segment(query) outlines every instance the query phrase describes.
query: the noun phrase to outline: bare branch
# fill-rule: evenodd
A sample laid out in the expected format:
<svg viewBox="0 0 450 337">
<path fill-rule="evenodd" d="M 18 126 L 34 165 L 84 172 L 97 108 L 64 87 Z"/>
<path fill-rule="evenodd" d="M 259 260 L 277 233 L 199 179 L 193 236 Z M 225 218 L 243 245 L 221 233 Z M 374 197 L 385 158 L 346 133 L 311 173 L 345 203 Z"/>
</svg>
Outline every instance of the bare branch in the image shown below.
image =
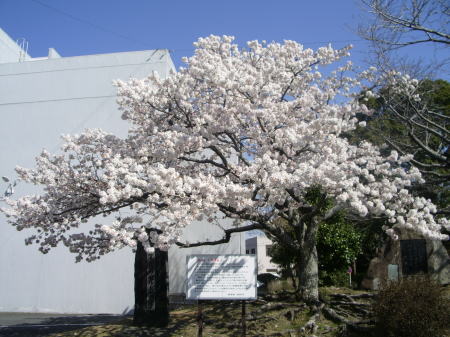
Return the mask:
<svg viewBox="0 0 450 337">
<path fill-rule="evenodd" d="M 358 35 L 371 43 L 372 53 L 376 57 L 371 57 L 369 62 L 373 65 L 374 61 L 378 63 L 377 67 L 384 71 L 394 69 L 399 70 L 399 66 L 406 66 L 408 72 L 412 71 L 427 76 L 441 68 L 448 65 L 449 59 L 445 54 L 429 62 L 415 62 L 412 58 L 394 53 L 399 49 L 417 45 L 427 45 L 446 48 L 450 45 L 450 34 L 448 29 L 449 15 L 448 6 L 445 1 L 435 0 L 360 0 L 370 15 L 369 19 L 365 16 L 358 28 Z"/>
</svg>

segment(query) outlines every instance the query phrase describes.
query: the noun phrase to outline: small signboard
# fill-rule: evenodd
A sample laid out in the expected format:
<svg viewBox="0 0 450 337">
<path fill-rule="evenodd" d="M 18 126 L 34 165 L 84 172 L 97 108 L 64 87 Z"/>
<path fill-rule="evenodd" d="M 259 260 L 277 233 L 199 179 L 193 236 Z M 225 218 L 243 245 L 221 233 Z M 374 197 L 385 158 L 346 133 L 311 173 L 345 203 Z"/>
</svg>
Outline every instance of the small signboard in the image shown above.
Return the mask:
<svg viewBox="0 0 450 337">
<path fill-rule="evenodd" d="M 398 265 L 396 264 L 388 264 L 388 280 L 391 281 L 398 281 L 399 275 L 398 269 Z"/>
<path fill-rule="evenodd" d="M 253 300 L 257 298 L 257 266 L 256 257 L 251 255 L 191 255 L 187 257 L 187 280 L 186 299 L 195 300 Z"/>
</svg>

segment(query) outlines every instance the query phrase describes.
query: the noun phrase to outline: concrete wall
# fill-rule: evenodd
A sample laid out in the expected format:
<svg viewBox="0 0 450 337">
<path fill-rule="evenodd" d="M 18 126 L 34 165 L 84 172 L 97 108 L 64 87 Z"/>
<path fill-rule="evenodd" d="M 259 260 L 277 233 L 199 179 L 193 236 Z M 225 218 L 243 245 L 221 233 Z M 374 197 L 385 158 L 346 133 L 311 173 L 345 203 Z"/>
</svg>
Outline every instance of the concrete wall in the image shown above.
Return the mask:
<svg viewBox="0 0 450 337">
<path fill-rule="evenodd" d="M 51 152 L 56 152 L 61 144 L 60 135 L 80 133 L 86 128 L 92 127 L 101 128 L 120 136 L 126 136 L 128 125 L 120 117 L 115 101 L 115 89 L 111 84 L 113 79 L 143 78 L 155 70 L 164 78 L 174 67 L 167 50 L 150 50 L 146 51 L 72 57 L 53 58 L 17 63 L 0 63 L 0 176 L 15 177 L 14 166 L 33 167 L 35 156 L 44 148 Z M 70 254 L 65 247 L 56 248 L 46 255 L 39 253 L 36 246 L 24 246 L 24 239 L 34 233 L 30 231 L 18 232 L 6 223 L 4 216 L 0 213 L 0 311 L 82 313 L 122 313 L 131 310 L 134 304 L 134 289 L 133 272 L 134 256 L 129 248 L 112 253 L 93 263 L 74 263 L 74 255 Z M 188 250 L 171 249 L 169 253 L 170 285 L 171 292 L 182 292 L 184 285 L 184 267 L 186 254 L 197 252 L 202 253 L 237 253 L 242 243 L 239 234 L 230 245 L 220 247 L 200 248 Z M 193 224 L 186 229 L 186 235 L 191 242 L 200 231 L 200 239 L 220 235 L 220 231 L 208 224 Z M 34 192 L 36 188 L 20 183 L 16 188 L 15 197 Z M 7 185 L 0 180 L 0 194 L 6 189 Z M 108 218 L 102 219 L 97 222 L 108 223 Z M 87 223 L 81 230 L 93 225 Z"/>
<path fill-rule="evenodd" d="M 0 27 L 0 63 L 18 62 L 22 52 L 25 59 L 30 59 L 30 56 L 21 49 Z"/>
<path fill-rule="evenodd" d="M 267 247 L 272 245 L 272 241 L 265 236 L 257 236 L 247 239 L 245 242 L 246 249 L 246 253 L 252 254 L 252 249 L 254 249 L 257 257 L 258 269 L 258 274 L 270 272 L 273 272 L 278 269 L 278 265 L 271 262 L 271 257 L 267 255 Z"/>
</svg>

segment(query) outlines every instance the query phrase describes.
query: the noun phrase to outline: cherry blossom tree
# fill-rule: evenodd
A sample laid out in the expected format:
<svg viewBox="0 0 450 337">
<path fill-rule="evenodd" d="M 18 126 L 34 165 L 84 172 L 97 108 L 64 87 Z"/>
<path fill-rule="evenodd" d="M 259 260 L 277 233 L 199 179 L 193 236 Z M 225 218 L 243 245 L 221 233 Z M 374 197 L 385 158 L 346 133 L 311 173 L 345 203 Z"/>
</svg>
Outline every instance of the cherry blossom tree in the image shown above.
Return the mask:
<svg viewBox="0 0 450 337">
<path fill-rule="evenodd" d="M 411 195 L 407 190 L 412 184 L 424 182 L 419 171 L 413 167 L 405 169 L 403 164 L 411 160 L 411 155 L 400 156 L 395 150 L 387 157 L 381 156 L 378 148 L 366 142 L 352 146 L 341 134 L 356 128 L 355 114 L 370 112 L 353 94 L 360 91 L 360 81 L 369 77 L 370 71 L 351 77 L 352 63 L 342 63 L 350 48 L 336 50 L 328 46 L 312 51 L 293 41 L 266 43 L 251 41 L 246 49 L 240 49 L 229 36 L 198 39 L 194 56 L 183 59 L 187 66 L 164 81 L 154 74 L 143 80 L 118 81 L 118 102 L 124 119 L 130 122 L 129 137 L 122 139 L 99 130 L 88 130 L 79 136 L 66 136 L 62 153 L 54 155 L 44 151 L 37 159 L 35 169 L 16 168 L 21 180 L 44 187 L 41 194 L 7 201 L 10 207 L 3 210 L 17 229 L 33 229 L 34 234 L 27 239 L 27 244 L 36 243 L 44 254 L 61 242 L 81 258 L 92 261 L 109 252 L 127 246 L 135 248 L 138 242 L 149 253 L 155 248 L 165 250 L 174 244 L 184 247 L 227 242 L 233 233 L 256 229 L 265 231 L 287 246 L 301 247 L 298 260 L 302 269 L 298 277 L 303 299 L 318 302 L 318 269 L 316 243 L 318 224 L 342 209 L 359 217 L 383 217 L 387 219 L 385 232 L 395 239 L 398 229 L 413 230 L 429 238 L 444 239 L 439 229 L 448 222 L 433 216 L 436 208 L 429 200 Z M 187 224 L 197 220 L 220 221 L 224 218 L 234 219 L 239 226 L 225 230 L 223 239 L 206 242 L 180 242 L 180 235 Z M 132 208 L 131 216 L 118 216 L 112 225 L 99 225 L 86 232 L 81 224 L 96 215 L 113 214 L 124 208 Z M 286 231 L 276 223 L 282 217 L 292 230 Z"/>
</svg>

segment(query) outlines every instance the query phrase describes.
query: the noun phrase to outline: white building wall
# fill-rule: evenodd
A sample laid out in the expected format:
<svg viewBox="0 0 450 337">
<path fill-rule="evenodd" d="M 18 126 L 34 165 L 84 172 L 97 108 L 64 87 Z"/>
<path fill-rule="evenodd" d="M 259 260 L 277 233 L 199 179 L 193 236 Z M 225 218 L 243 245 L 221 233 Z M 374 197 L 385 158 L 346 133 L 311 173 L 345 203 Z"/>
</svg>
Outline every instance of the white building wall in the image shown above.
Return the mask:
<svg viewBox="0 0 450 337">
<path fill-rule="evenodd" d="M 270 272 L 274 272 L 278 270 L 278 265 L 272 262 L 270 256 L 267 255 L 267 248 L 272 245 L 272 241 L 265 236 L 256 236 L 252 238 L 246 239 L 245 244 L 246 248 L 246 254 L 256 254 L 257 258 L 258 268 L 258 274 Z"/>
<path fill-rule="evenodd" d="M 44 59 L 26 62 L 0 63 L 0 176 L 15 177 L 14 166 L 34 167 L 34 158 L 44 148 L 51 152 L 56 152 L 61 144 L 60 135 L 80 133 L 86 128 L 100 128 L 120 136 L 126 136 L 128 124 L 121 120 L 115 101 L 115 89 L 111 84 L 113 79 L 143 78 L 155 70 L 164 78 L 174 67 L 167 50 L 149 50 L 145 51 Z M 18 232 L 6 222 L 4 215 L 0 213 L 0 311 L 21 312 L 102 313 L 124 313 L 132 309 L 134 304 L 134 257 L 130 249 L 126 248 L 103 257 L 98 261 L 91 263 L 82 262 L 75 264 L 74 255 L 69 253 L 65 247 L 56 248 L 46 255 L 39 253 L 36 245 L 24 246 L 24 239 L 34 233 L 28 231 Z M 241 245 L 241 235 L 236 235 L 230 244 L 219 247 L 199 248 L 190 250 L 170 249 L 169 256 L 170 290 L 176 292 L 183 292 L 185 255 L 192 252 L 211 253 L 238 253 Z M 208 224 L 193 224 L 186 229 L 186 235 L 192 242 L 194 238 L 202 239 L 220 235 L 220 230 Z M 15 197 L 35 192 L 35 187 L 19 183 L 16 189 Z M 6 189 L 6 184 L 0 184 L 0 194 Z M 108 223 L 108 219 L 101 218 L 98 222 Z"/>
<path fill-rule="evenodd" d="M 20 58 L 22 53 L 24 53 L 23 55 L 24 59 L 30 59 L 29 55 L 18 46 L 0 27 L 0 63 L 18 62 Z"/>
</svg>

